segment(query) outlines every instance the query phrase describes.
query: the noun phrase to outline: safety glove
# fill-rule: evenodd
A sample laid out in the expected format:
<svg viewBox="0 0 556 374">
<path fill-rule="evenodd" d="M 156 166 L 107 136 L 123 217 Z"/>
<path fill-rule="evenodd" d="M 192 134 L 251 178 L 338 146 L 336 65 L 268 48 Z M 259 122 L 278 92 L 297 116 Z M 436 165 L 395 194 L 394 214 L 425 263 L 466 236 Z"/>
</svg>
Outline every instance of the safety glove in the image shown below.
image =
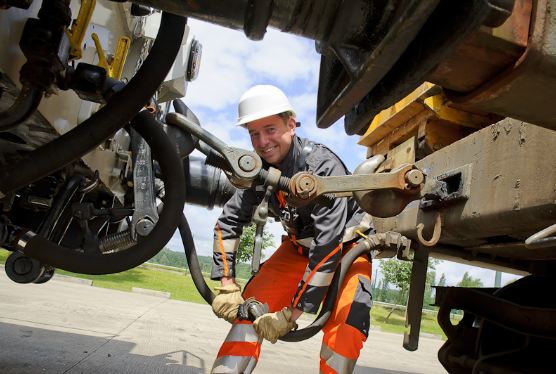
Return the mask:
<svg viewBox="0 0 556 374">
<path fill-rule="evenodd" d="M 285 306 L 281 311 L 265 314 L 256 319 L 253 325 L 256 332 L 262 337 L 274 344 L 281 337 L 285 335 L 293 329 L 297 329 L 298 326 L 296 322 L 291 321 L 291 310 Z"/>
<path fill-rule="evenodd" d="M 237 282 L 223 287 L 215 287 L 215 291 L 220 291 L 218 295 L 214 299 L 212 303 L 212 309 L 216 316 L 224 319 L 230 323 L 232 323 L 236 320 L 239 306 L 245 302 L 241 295 L 241 287 Z"/>
</svg>

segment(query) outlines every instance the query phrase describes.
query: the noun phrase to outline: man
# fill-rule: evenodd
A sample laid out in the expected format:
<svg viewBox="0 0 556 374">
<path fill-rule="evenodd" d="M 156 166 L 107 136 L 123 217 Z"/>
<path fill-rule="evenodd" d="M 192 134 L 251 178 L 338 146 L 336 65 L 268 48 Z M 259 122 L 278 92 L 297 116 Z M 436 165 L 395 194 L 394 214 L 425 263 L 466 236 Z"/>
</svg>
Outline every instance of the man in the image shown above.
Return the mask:
<svg viewBox="0 0 556 374">
<path fill-rule="evenodd" d="M 251 373 L 257 362 L 263 337 L 273 343 L 297 326 L 295 322 L 303 312 L 316 314 L 329 286 L 340 259 L 361 237 L 359 233 L 368 234 L 371 229 L 371 217 L 360 209 L 352 198 L 336 198 L 332 208 L 311 204 L 297 209 L 288 205 L 282 193 L 275 194 L 269 201 L 270 214 L 280 219 L 288 234 L 274 254 L 262 265 L 259 273 L 246 285 L 242 299 L 240 287 L 235 282 L 235 257 L 243 227 L 251 222 L 254 210 L 264 198 L 263 185 L 254 185 L 249 189 L 237 191 L 226 205 L 215 227 L 212 279 L 221 281 L 220 293 L 213 302 L 213 309 L 216 315 L 229 321 L 233 326 L 220 351 L 212 369 L 212 373 Z M 254 150 L 261 156 L 264 168 L 277 167 L 283 176 L 290 177 L 299 172 L 308 171 L 320 176 L 337 176 L 349 173 L 340 159 L 324 146 L 296 136 L 296 114 L 284 93 L 274 86 L 254 86 L 241 97 L 238 108 L 239 119 L 238 124 L 248 130 Z M 343 283 L 333 314 L 323 330 L 324 336 L 320 356 L 320 373 L 330 373 L 347 374 L 352 372 L 362 346 L 368 335 L 371 304 L 371 264 L 368 256 L 362 256 L 354 262 Z M 269 305 L 269 313 L 258 318 L 254 323 L 236 320 L 238 306 L 250 297 Z"/>
</svg>

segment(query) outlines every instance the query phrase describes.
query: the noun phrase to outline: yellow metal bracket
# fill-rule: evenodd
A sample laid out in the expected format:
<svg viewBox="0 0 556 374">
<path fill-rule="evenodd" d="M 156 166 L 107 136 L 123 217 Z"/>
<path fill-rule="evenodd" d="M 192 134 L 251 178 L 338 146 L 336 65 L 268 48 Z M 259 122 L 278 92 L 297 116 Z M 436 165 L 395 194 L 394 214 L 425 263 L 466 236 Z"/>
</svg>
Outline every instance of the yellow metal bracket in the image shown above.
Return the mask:
<svg viewBox="0 0 556 374">
<path fill-rule="evenodd" d="M 96 65 L 105 68 L 111 78 L 119 79 L 121 75 L 123 67 L 127 54 L 130 44 L 130 39 L 126 37 L 120 37 L 117 47 L 116 52 L 111 62 L 109 63 L 105 55 L 101 45 L 97 34 L 93 33 L 91 36 L 95 44 L 96 49 L 99 56 L 99 63 Z"/>
<path fill-rule="evenodd" d="M 77 60 L 82 58 L 82 50 L 81 45 L 87 29 L 94 9 L 96 5 L 96 0 L 82 0 L 77 19 L 74 20 L 70 29 L 66 29 L 65 31 L 69 39 L 71 48 L 69 61 Z"/>
<path fill-rule="evenodd" d="M 473 113 L 449 107 L 446 103 L 446 99 L 443 94 L 439 94 L 425 99 L 424 103 L 426 107 L 433 111 L 440 120 L 446 121 L 459 126 L 468 127 L 476 129 L 480 129 L 494 122 L 492 118 L 478 115 Z"/>
</svg>

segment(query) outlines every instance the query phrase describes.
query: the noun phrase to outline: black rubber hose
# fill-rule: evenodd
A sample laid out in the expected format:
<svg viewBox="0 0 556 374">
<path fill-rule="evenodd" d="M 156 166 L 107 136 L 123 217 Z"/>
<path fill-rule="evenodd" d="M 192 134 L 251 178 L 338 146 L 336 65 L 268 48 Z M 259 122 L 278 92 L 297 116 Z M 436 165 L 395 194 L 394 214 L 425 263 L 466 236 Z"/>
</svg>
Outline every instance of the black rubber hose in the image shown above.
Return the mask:
<svg viewBox="0 0 556 374">
<path fill-rule="evenodd" d="M 302 329 L 291 331 L 279 339 L 288 342 L 297 342 L 308 339 L 315 335 L 325 326 L 329 319 L 336 303 L 340 288 L 350 267 L 357 258 L 366 253 L 368 253 L 375 247 L 370 240 L 365 239 L 347 253 L 342 259 L 340 265 L 340 272 L 336 271 L 319 314 L 312 324 Z"/>
<path fill-rule="evenodd" d="M 288 342 L 297 342 L 308 339 L 315 335 L 325 326 L 329 319 L 336 303 L 340 287 L 344 280 L 346 275 L 354 261 L 360 256 L 370 252 L 375 247 L 371 240 L 365 239 L 347 253 L 343 258 L 340 264 L 340 271 L 336 271 L 319 314 L 313 323 L 305 328 L 290 332 L 279 339 Z M 185 216 L 182 215 L 179 228 L 187 259 L 190 272 L 194 283 L 197 289 L 206 302 L 211 305 L 215 296 L 206 283 L 199 265 L 192 234 Z"/>
<path fill-rule="evenodd" d="M 193 238 L 188 222 L 184 214 L 183 213 L 178 228 L 180 233 L 192 279 L 198 291 L 206 302 L 211 305 L 215 297 L 215 295 L 206 283 L 203 276 L 199 263 Z"/>
<path fill-rule="evenodd" d="M 149 100 L 162 83 L 171 67 L 180 48 L 186 23 L 186 18 L 167 13 L 163 13 L 158 35 L 150 53 L 138 72 L 122 90 L 114 95 L 106 105 L 91 117 L 67 133 L 36 150 L 24 156 L 18 161 L 0 168 L 0 193 L 6 195 L 26 185 L 53 173 L 92 150 L 107 138 L 111 136 L 133 118 Z"/>
<path fill-rule="evenodd" d="M 23 84 L 18 96 L 14 102 L 9 108 L 2 112 L 0 112 L 0 132 L 9 130 L 24 122 L 27 119 L 33 114 L 39 105 L 45 90 L 36 85 L 27 82 Z"/>
<path fill-rule="evenodd" d="M 142 111 L 132 120 L 131 125 L 147 142 L 158 159 L 164 178 L 166 192 L 164 208 L 161 213 L 159 220 L 150 234 L 133 247 L 122 251 L 109 254 L 85 253 L 78 252 L 51 242 L 39 235 L 33 236 L 28 242 L 23 251 L 25 255 L 55 267 L 73 272 L 87 274 L 109 274 L 124 271 L 140 265 L 158 253 L 171 238 L 177 227 L 181 217 L 185 200 L 186 185 L 181 162 L 176 153 L 175 148 L 160 125 L 151 114 L 146 111 Z"/>
</svg>

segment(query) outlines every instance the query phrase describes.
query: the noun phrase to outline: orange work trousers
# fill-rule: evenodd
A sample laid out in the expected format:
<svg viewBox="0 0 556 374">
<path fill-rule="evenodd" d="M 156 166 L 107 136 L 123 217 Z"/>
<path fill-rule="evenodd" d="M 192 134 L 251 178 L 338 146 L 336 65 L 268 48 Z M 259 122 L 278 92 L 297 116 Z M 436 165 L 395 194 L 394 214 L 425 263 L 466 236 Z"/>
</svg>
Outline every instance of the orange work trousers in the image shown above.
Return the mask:
<svg viewBox="0 0 556 374">
<path fill-rule="evenodd" d="M 352 373 L 364 341 L 367 339 L 370 323 L 370 314 L 372 294 L 371 279 L 372 268 L 367 256 L 365 255 L 358 258 L 350 268 L 341 287 L 335 307 L 329 320 L 323 329 L 324 335 L 320 355 L 320 374 L 348 374 Z M 283 307 L 289 306 L 308 265 L 308 257 L 299 253 L 288 238 L 261 267 L 259 274 L 251 279 L 243 293 L 244 299 L 252 297 L 264 304 L 268 304 L 270 312 L 280 311 Z M 255 367 L 259 357 L 262 340 L 255 332 L 250 321 L 236 321 L 221 348 L 212 369 L 211 373 L 251 373 Z"/>
</svg>

